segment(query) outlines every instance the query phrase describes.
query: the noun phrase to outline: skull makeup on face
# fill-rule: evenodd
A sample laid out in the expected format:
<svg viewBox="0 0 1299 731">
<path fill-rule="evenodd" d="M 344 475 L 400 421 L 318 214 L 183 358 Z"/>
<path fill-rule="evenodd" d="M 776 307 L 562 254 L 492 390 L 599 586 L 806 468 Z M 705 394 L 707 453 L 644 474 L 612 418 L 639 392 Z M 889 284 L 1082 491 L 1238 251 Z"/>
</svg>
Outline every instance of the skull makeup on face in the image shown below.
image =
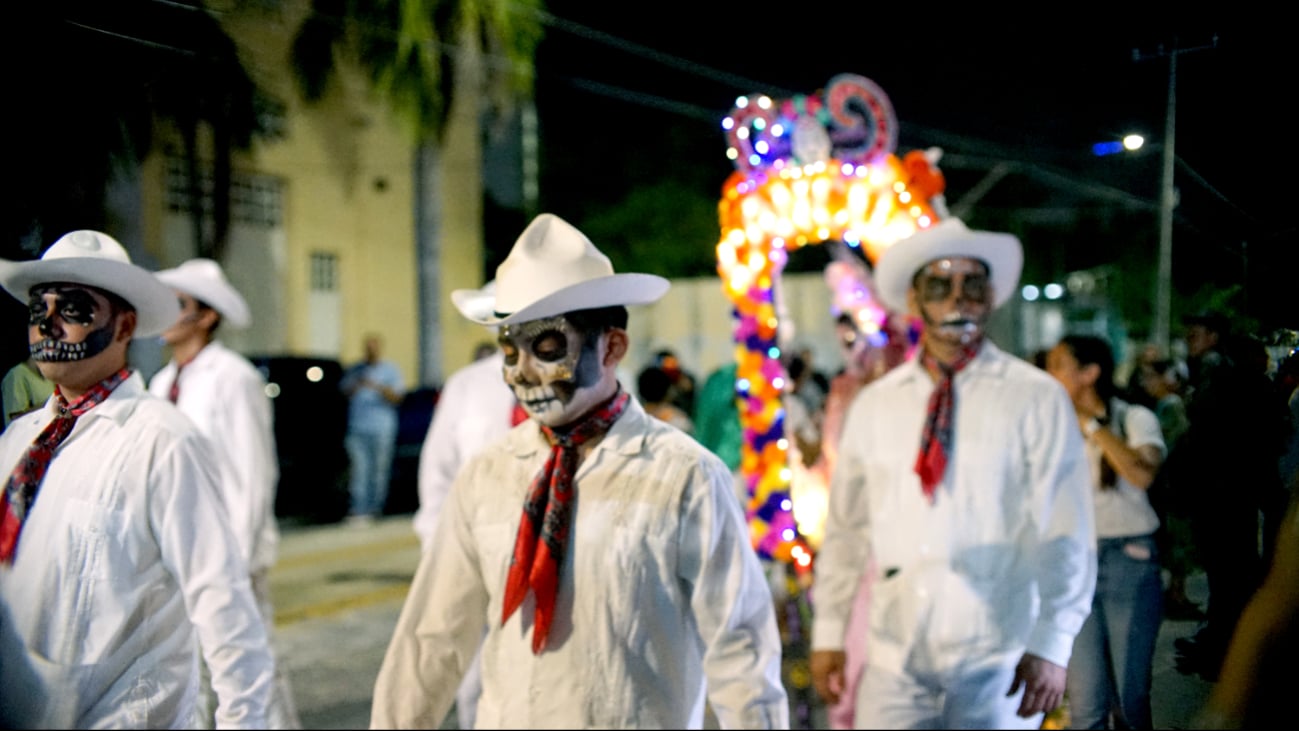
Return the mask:
<svg viewBox="0 0 1299 731">
<path fill-rule="evenodd" d="M 38 286 L 31 289 L 29 301 L 29 352 L 34 361 L 51 363 L 79 361 L 94 357 L 105 350 L 113 340 L 115 330 L 111 304 L 107 297 L 91 289 L 72 284 Z M 101 323 L 95 328 L 96 320 Z"/>
<path fill-rule="evenodd" d="M 497 338 L 505 357 L 504 380 L 513 390 L 517 399 L 530 416 L 546 426 L 557 427 L 572 423 L 598 404 L 599 396 L 595 388 L 602 378 L 598 348 L 602 339 L 598 333 L 582 333 L 565 316 L 555 316 L 502 327 Z"/>
<path fill-rule="evenodd" d="M 931 336 L 951 343 L 966 345 L 982 337 L 992 310 L 993 297 L 990 274 L 986 263 L 977 259 L 961 257 L 940 259 L 930 262 L 916 274 L 913 284 L 919 312 Z"/>
</svg>

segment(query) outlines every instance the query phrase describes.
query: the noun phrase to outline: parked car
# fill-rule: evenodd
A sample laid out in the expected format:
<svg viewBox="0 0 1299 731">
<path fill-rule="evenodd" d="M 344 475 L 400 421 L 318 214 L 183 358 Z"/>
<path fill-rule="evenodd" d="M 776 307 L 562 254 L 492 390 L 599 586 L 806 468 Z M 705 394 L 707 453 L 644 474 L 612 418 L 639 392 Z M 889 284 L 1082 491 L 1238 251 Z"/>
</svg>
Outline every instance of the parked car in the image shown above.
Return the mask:
<svg viewBox="0 0 1299 731">
<path fill-rule="evenodd" d="M 271 397 L 280 473 L 276 503 L 276 517 L 294 519 L 310 523 L 336 522 L 345 517 L 349 506 L 348 485 L 349 462 L 344 445 L 347 417 L 347 401 L 339 389 L 343 368 L 337 360 L 302 356 L 255 355 L 248 358 L 267 379 L 267 394 Z"/>
<path fill-rule="evenodd" d="M 418 509 L 418 473 L 420 452 L 430 425 L 440 390 L 431 386 L 422 386 L 407 392 L 399 408 L 399 422 L 388 497 L 385 509 L 385 514 L 412 514 Z"/>
</svg>

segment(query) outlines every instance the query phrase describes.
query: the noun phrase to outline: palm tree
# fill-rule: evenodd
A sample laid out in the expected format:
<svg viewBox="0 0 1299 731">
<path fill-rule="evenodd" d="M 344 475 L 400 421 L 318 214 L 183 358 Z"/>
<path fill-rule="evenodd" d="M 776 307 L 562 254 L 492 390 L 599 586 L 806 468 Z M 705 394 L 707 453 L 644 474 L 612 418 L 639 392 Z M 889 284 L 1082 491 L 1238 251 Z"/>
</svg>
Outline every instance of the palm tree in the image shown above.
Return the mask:
<svg viewBox="0 0 1299 731">
<path fill-rule="evenodd" d="M 442 197 L 439 193 L 441 147 L 453 102 L 486 103 L 499 119 L 513 112 L 513 105 L 531 97 L 533 86 L 533 56 L 542 34 L 539 19 L 540 0 L 312 0 L 311 10 L 294 37 L 292 61 L 302 95 L 309 103 L 322 100 L 342 59 L 364 71 L 375 90 L 387 100 L 416 146 L 416 235 L 420 266 L 420 326 L 421 380 L 427 383 L 438 382 L 441 356 L 436 326 L 440 301 L 438 265 Z"/>
</svg>

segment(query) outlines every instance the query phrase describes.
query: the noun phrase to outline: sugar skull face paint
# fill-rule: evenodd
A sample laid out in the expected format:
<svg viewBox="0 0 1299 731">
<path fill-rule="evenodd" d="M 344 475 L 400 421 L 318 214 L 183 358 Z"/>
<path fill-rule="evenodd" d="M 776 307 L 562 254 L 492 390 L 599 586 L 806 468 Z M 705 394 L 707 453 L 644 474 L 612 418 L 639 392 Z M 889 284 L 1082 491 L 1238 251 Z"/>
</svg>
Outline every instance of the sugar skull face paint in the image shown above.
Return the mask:
<svg viewBox="0 0 1299 731">
<path fill-rule="evenodd" d="M 52 363 L 78 361 L 93 357 L 104 351 L 113 341 L 115 320 L 111 304 L 106 296 L 89 288 L 71 284 L 37 286 L 31 290 L 29 300 L 29 352 L 34 361 Z"/>
<path fill-rule="evenodd" d="M 964 257 L 939 259 L 929 263 L 918 272 L 913 283 L 919 313 L 924 321 L 930 336 L 954 343 L 967 344 L 982 336 L 992 310 L 993 295 L 989 271 L 986 265 L 980 260 Z"/>
<path fill-rule="evenodd" d="M 528 414 L 542 424 L 553 427 L 563 426 L 576 420 L 596 405 L 599 399 L 595 388 L 601 377 L 598 348 L 601 338 L 582 334 L 562 315 L 502 327 L 497 338 L 505 357 L 503 372 L 504 379 Z"/>
</svg>

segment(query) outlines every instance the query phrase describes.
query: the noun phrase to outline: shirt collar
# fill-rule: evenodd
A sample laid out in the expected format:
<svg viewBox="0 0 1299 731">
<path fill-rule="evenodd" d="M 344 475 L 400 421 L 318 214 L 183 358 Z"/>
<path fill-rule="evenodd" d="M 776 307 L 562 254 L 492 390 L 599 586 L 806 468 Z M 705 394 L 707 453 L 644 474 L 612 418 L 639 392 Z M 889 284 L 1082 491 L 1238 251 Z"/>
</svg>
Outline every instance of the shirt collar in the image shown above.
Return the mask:
<svg viewBox="0 0 1299 731">
<path fill-rule="evenodd" d="M 632 455 L 640 452 L 646 437 L 646 421 L 649 417 L 637 399 L 633 397 L 629 401 L 623 413 L 614 423 L 607 434 L 592 448 L 596 451 L 609 450 L 626 455 Z M 549 451 L 550 446 L 536 421 L 530 418 L 509 433 L 506 440 L 507 447 L 516 457 L 523 458 L 532 456 L 539 452 Z"/>
<path fill-rule="evenodd" d="M 132 370 L 131 375 L 109 394 L 105 400 L 79 417 L 76 431 L 80 431 L 81 425 L 96 419 L 110 419 L 119 425 L 123 424 L 135 409 L 139 398 L 147 390 L 142 376 L 138 370 Z M 52 418 L 58 415 L 57 399 L 51 398 L 47 403 L 46 409 Z"/>
<path fill-rule="evenodd" d="M 960 382 L 963 374 L 976 373 L 991 377 L 1000 377 L 1004 376 L 1012 358 L 985 336 L 981 347 L 975 358 L 955 377 Z M 921 363 L 920 354 L 921 350 L 917 348 L 915 353 L 904 363 L 898 366 L 895 370 L 899 371 L 899 380 L 904 383 L 922 379 L 927 383 L 932 383 L 931 379 Z"/>
</svg>

